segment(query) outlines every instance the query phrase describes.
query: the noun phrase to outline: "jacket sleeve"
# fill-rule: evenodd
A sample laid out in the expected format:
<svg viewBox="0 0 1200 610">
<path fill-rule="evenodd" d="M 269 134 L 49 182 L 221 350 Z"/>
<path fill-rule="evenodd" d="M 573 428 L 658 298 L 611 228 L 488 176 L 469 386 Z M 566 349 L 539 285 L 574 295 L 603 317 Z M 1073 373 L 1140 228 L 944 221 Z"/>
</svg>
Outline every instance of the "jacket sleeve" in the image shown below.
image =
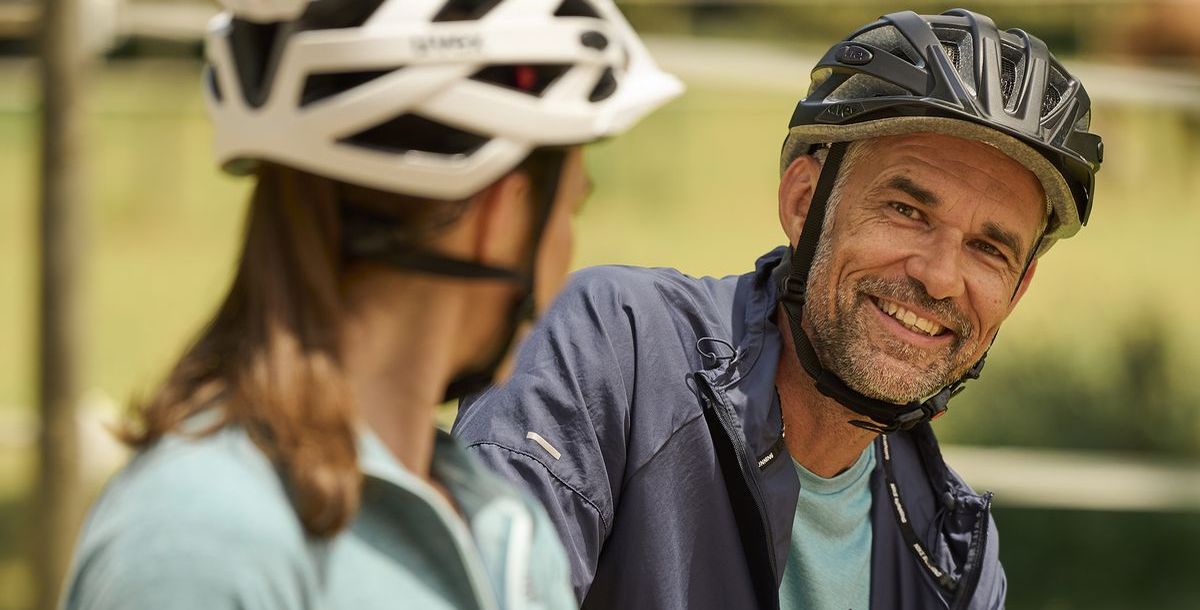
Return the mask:
<svg viewBox="0 0 1200 610">
<path fill-rule="evenodd" d="M 471 452 L 502 476 L 528 491 L 544 506 L 567 551 L 575 594 L 582 601 L 595 575 L 600 549 L 609 533 L 625 469 L 631 390 L 636 382 L 636 343 L 631 309 L 622 304 L 615 269 L 599 268 L 578 272 L 521 348 L 513 376 L 505 383 L 463 402 L 453 432 Z"/>
</svg>

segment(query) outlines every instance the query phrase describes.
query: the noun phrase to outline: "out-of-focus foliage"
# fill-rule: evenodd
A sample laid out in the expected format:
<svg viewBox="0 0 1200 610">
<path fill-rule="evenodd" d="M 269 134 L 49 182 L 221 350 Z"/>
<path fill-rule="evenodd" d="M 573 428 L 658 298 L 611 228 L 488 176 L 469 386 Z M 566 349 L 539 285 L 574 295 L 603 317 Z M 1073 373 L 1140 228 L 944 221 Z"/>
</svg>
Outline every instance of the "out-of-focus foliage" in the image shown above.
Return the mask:
<svg viewBox="0 0 1200 610">
<path fill-rule="evenodd" d="M 1195 549 L 1200 541 L 1200 518 L 1196 514 L 1160 513 L 1123 513 L 1005 508 L 1001 506 L 993 511 L 1001 533 L 1000 553 L 1008 580 L 1007 607 L 1016 610 L 1194 610 L 1200 606 L 1200 582 L 1194 577 L 1200 565 Z"/>
<path fill-rule="evenodd" d="M 1195 373 L 1195 361 L 1182 361 L 1196 356 L 1195 345 L 1182 345 L 1157 311 L 1150 309 L 1132 312 L 1124 325 L 1109 330 L 1116 340 L 1090 357 L 1098 362 L 1092 367 L 1081 366 L 1078 344 L 1040 345 L 1007 341 L 997 348 L 984 376 L 955 401 L 951 414 L 939 423 L 943 436 L 957 442 L 990 445 L 1016 445 L 1135 452 L 1183 458 L 1200 458 L 1200 387 L 1184 378 Z"/>
</svg>

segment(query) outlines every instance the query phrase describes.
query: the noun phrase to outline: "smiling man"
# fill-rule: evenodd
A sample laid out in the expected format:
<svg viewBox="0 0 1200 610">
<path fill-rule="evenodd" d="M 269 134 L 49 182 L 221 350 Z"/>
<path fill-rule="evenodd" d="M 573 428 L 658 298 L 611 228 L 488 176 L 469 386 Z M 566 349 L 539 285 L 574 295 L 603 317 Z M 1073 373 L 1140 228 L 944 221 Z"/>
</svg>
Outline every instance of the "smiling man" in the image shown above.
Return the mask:
<svg viewBox="0 0 1200 610">
<path fill-rule="evenodd" d="M 1036 38 L 1019 30 L 999 31 L 987 16 L 953 10 L 937 17 L 897 12 L 870 23 L 830 49 L 813 71 L 811 88 L 792 117 L 782 153 L 778 211 L 789 244 L 760 258 L 753 273 L 721 279 L 687 277 L 673 270 L 605 267 L 581 271 L 522 350 L 512 382 L 464 404 L 454 430 L 481 459 L 534 493 L 546 506 L 571 556 L 574 588 L 584 608 L 780 608 L 802 610 L 982 609 L 1003 607 L 1006 588 L 988 494 L 978 495 L 945 466 L 930 424 L 967 380 L 978 376 L 999 328 L 1029 287 L 1039 259 L 1057 240 L 1076 234 L 1088 216 L 1102 151 L 1100 138 L 1089 132 L 1090 102 L 1083 88 Z"/>
</svg>

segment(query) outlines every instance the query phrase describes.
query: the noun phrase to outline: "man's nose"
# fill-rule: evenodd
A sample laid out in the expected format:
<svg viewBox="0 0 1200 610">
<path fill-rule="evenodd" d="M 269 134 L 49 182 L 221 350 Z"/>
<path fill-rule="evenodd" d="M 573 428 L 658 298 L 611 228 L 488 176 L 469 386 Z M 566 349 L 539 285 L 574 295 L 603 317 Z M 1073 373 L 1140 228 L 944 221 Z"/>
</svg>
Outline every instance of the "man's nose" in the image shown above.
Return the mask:
<svg viewBox="0 0 1200 610">
<path fill-rule="evenodd" d="M 954 230 L 941 230 L 930 233 L 927 240 L 920 249 L 907 259 L 905 269 L 907 274 L 921 283 L 932 298 L 939 300 L 961 296 L 965 290 L 965 282 L 961 263 L 962 247 L 962 237 Z"/>
</svg>

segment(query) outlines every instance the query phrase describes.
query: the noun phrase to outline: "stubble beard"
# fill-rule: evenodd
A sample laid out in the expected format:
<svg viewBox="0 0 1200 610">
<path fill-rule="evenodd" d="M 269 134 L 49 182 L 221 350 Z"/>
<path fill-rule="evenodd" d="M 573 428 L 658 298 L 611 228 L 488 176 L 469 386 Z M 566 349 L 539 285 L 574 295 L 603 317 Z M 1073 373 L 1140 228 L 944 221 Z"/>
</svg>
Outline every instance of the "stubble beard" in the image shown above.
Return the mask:
<svg viewBox="0 0 1200 610">
<path fill-rule="evenodd" d="M 952 302 L 933 300 L 918 281 L 905 277 L 906 281 L 867 276 L 839 289 L 832 302 L 825 298 L 807 299 L 804 316 L 811 330 L 810 340 L 823 366 L 856 391 L 872 398 L 903 404 L 930 396 L 961 377 L 974 363 L 966 347 L 974 333 L 973 324 Z M 894 301 L 913 303 L 939 314 L 956 332 L 949 346 L 932 350 L 914 345 L 878 328 L 874 303 L 870 296 L 884 297 Z M 827 295 L 833 282 L 830 239 L 822 239 L 813 261 L 806 293 L 810 295 Z"/>
</svg>

